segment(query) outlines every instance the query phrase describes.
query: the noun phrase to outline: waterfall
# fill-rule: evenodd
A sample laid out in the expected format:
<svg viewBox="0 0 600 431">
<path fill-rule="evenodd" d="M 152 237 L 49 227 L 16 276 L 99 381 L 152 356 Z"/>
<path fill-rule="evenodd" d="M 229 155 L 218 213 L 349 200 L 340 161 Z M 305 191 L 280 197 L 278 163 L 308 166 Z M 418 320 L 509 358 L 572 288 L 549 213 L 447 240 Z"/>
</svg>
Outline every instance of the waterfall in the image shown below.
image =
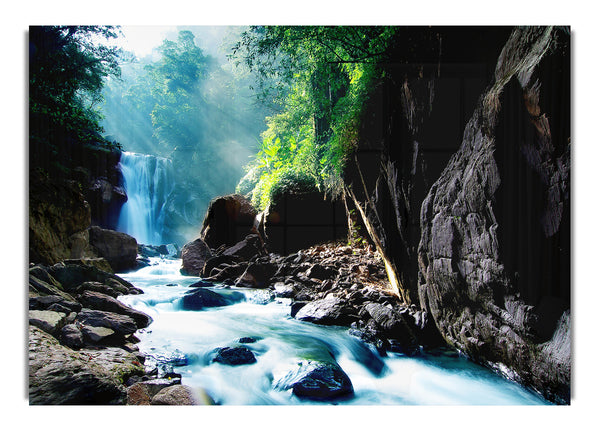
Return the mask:
<svg viewBox="0 0 600 431">
<path fill-rule="evenodd" d="M 140 244 L 155 245 L 163 244 L 163 232 L 165 217 L 164 208 L 168 197 L 173 187 L 173 178 L 170 159 L 128 152 L 123 152 L 119 163 L 124 179 L 124 184 L 128 199 L 121 209 L 117 229 L 134 237 Z"/>
</svg>

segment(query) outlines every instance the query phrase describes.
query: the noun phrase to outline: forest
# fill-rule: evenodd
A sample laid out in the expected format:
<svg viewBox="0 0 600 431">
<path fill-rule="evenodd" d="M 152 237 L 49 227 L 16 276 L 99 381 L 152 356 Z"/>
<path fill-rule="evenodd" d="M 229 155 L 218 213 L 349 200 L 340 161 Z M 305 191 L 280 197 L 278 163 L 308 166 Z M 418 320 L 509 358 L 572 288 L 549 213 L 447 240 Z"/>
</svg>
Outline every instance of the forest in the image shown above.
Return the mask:
<svg viewBox="0 0 600 431">
<path fill-rule="evenodd" d="M 29 26 L 29 239 L 29 404 L 426 405 L 571 404 L 571 31 L 569 26 L 362 26 L 270 25 L 172 28 L 152 50 L 142 53 L 126 46 L 128 26 Z"/>
</svg>

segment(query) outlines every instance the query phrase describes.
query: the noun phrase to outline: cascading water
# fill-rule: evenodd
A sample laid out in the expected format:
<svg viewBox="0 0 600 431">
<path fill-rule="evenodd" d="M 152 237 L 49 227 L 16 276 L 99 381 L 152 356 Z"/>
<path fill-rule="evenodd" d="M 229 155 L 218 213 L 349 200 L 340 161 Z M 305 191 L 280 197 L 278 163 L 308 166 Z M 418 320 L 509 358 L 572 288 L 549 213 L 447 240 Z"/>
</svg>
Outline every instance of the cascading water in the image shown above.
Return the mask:
<svg viewBox="0 0 600 431">
<path fill-rule="evenodd" d="M 173 178 L 170 159 L 128 152 L 123 152 L 120 161 L 120 165 L 123 176 L 128 199 L 121 209 L 117 229 L 134 237 L 138 243 L 150 245 L 158 245 L 163 244 L 163 231 L 165 218 L 164 207 L 168 197 L 173 187 Z"/>
<path fill-rule="evenodd" d="M 180 275 L 181 260 L 152 258 L 152 265 L 121 276 L 143 290 L 143 294 L 118 297 L 126 304 L 150 315 L 154 322 L 147 328 L 138 332 L 140 350 L 146 354 L 146 366 L 181 374 L 183 385 L 206 390 L 219 404 L 240 405 L 291 404 L 318 404 L 322 402 L 298 398 L 279 384 L 298 363 L 317 352 L 332 351 L 337 362 L 350 378 L 354 389 L 353 397 L 336 400 L 337 404 L 372 405 L 518 405 L 549 404 L 542 397 L 472 362 L 452 351 L 427 352 L 413 357 L 391 353 L 383 358 L 357 338 L 353 337 L 346 328 L 311 324 L 290 317 L 289 299 L 272 299 L 268 290 L 242 289 L 224 286 L 210 287 L 215 292 L 241 292 L 246 300 L 232 305 L 195 311 L 184 310 L 181 304 L 182 297 L 199 278 Z M 211 358 L 217 348 L 239 344 L 242 337 L 250 337 L 256 341 L 246 345 L 258 359 L 255 363 L 235 367 L 213 362 Z"/>
</svg>

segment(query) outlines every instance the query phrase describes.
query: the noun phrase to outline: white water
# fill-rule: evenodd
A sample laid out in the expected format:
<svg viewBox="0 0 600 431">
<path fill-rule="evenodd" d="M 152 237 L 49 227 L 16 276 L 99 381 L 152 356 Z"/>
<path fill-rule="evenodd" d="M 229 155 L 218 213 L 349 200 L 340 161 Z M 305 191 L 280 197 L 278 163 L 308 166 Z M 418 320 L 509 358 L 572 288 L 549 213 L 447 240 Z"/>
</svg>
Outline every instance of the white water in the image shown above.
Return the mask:
<svg viewBox="0 0 600 431">
<path fill-rule="evenodd" d="M 138 243 L 149 245 L 159 245 L 164 243 L 162 236 L 165 215 L 163 209 L 173 185 L 173 179 L 170 160 L 153 156 L 128 152 L 123 152 L 119 163 L 123 174 L 128 199 L 121 209 L 117 229 L 134 237 Z"/>
<path fill-rule="evenodd" d="M 245 294 L 247 301 L 229 306 L 196 311 L 182 311 L 179 305 L 180 298 L 198 278 L 179 275 L 181 260 L 162 260 L 154 257 L 153 265 L 121 276 L 143 290 L 144 294 L 119 297 L 123 302 L 152 316 L 154 321 L 147 329 L 138 332 L 140 350 L 148 354 L 147 365 L 152 364 L 155 358 L 172 358 L 173 371 L 182 374 L 182 384 L 205 389 L 219 404 L 242 405 L 291 404 L 320 404 L 299 399 L 290 392 L 277 389 L 275 384 L 290 371 L 304 358 L 326 349 L 334 353 L 338 363 L 351 379 L 355 393 L 353 397 L 336 403 L 362 405 L 517 405 L 548 404 L 540 396 L 457 355 L 426 355 L 411 357 L 398 354 L 382 358 L 384 368 L 380 374 L 369 370 L 377 368 L 378 357 L 344 328 L 323 326 L 297 321 L 289 316 L 288 300 L 269 301 L 265 291 L 246 289 L 235 289 Z M 216 347 L 242 345 L 252 350 L 257 359 L 257 363 L 233 367 L 211 362 L 211 355 Z M 257 343 L 237 344 L 239 337 L 258 337 Z M 227 288 L 221 285 L 214 290 Z"/>
</svg>

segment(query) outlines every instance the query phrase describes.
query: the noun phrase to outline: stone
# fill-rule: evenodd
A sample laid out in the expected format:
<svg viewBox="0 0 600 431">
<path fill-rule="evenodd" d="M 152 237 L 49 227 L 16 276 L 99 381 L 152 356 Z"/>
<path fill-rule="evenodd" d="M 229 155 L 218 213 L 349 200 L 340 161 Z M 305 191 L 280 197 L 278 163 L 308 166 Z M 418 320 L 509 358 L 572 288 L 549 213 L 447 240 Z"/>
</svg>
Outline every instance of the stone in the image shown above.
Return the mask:
<svg viewBox="0 0 600 431">
<path fill-rule="evenodd" d="M 152 399 L 150 403 L 152 405 L 215 405 L 214 401 L 203 389 L 196 389 L 183 385 L 176 385 L 161 389 Z"/>
<path fill-rule="evenodd" d="M 91 246 L 97 251 L 98 255 L 105 258 L 111 266 L 114 271 L 118 272 L 122 272 L 136 268 L 137 248 L 137 241 L 131 236 L 124 233 L 107 229 L 103 229 L 97 226 L 91 226 L 89 230 L 89 241 Z"/>
<path fill-rule="evenodd" d="M 322 280 L 333 278 L 337 275 L 337 271 L 335 268 L 325 267 L 319 264 L 315 264 L 308 269 L 306 273 L 306 277 Z"/>
<path fill-rule="evenodd" d="M 56 405 L 60 404 L 75 405 L 91 405 L 124 404 L 126 400 L 126 392 L 122 382 L 101 363 L 90 359 L 89 354 L 73 350 L 60 344 L 55 338 L 34 327 L 29 327 L 29 404 L 34 405 Z"/>
<path fill-rule="evenodd" d="M 200 276 L 207 260 L 211 258 L 213 255 L 209 247 L 202 239 L 198 238 L 196 240 L 189 242 L 183 246 L 181 252 L 182 264 L 181 273 L 184 275 Z"/>
<path fill-rule="evenodd" d="M 276 383 L 275 387 L 285 390 L 292 389 L 292 393 L 300 398 L 305 398 L 320 401 L 329 401 L 341 398 L 346 398 L 352 396 L 354 392 L 352 384 L 350 379 L 337 363 L 333 362 L 324 362 L 307 360 L 300 362 L 297 369 L 289 372 L 285 377 Z"/>
<path fill-rule="evenodd" d="M 201 238 L 211 247 L 215 249 L 222 245 L 229 246 L 236 244 L 246 236 L 252 228 L 257 214 L 250 201 L 241 195 L 235 194 L 218 197 L 210 202 L 208 210 L 206 214 L 201 231 Z"/>
<path fill-rule="evenodd" d="M 98 327 L 85 325 L 81 328 L 81 332 L 84 338 L 84 340 L 89 341 L 92 343 L 99 343 L 112 336 L 115 335 L 115 331 L 109 328 L 103 327 Z"/>
<path fill-rule="evenodd" d="M 482 96 L 465 128 L 461 145 L 431 187 L 421 206 L 420 217 L 421 234 L 418 250 L 418 301 L 448 343 L 476 361 L 495 367 L 558 403 L 570 403 L 570 354 L 554 355 L 553 349 L 545 349 L 548 340 L 562 340 L 565 333 L 562 316 L 570 313 L 570 220 L 569 211 L 570 121 L 568 105 L 548 98 L 559 88 L 569 88 L 569 36 L 559 29 L 550 27 L 518 27 L 512 31 L 497 61 L 493 80 Z M 554 296 L 556 305 L 546 308 L 544 296 Z M 544 329 L 538 326 L 540 309 L 544 309 Z"/>
<path fill-rule="evenodd" d="M 237 302 L 243 301 L 245 297 L 242 293 L 234 291 L 226 291 L 222 290 L 218 293 L 206 288 L 195 288 L 184 295 L 182 299 L 182 307 L 184 310 L 195 311 L 201 310 L 205 308 L 226 306 L 231 305 Z"/>
<path fill-rule="evenodd" d="M 218 349 L 215 358 L 213 358 L 213 362 L 218 362 L 227 365 L 235 366 L 240 365 L 251 364 L 257 362 L 257 361 L 252 351 L 245 347 L 224 347 Z"/>
<path fill-rule="evenodd" d="M 265 263 L 253 262 L 247 266 L 244 272 L 236 281 L 235 285 L 238 286 L 254 288 L 267 288 L 271 279 L 277 270 L 276 266 L 270 263 Z"/>
<path fill-rule="evenodd" d="M 29 298 L 29 309 L 35 309 L 39 310 L 50 309 L 51 306 L 57 304 L 62 306 L 67 311 L 63 311 L 68 314 L 72 311 L 78 312 L 82 308 L 80 303 L 74 301 L 70 301 L 66 300 L 63 296 L 55 295 L 45 295 L 41 296 L 34 296 Z M 53 310 L 56 311 L 61 311 L 63 310 Z"/>
<path fill-rule="evenodd" d="M 76 321 L 84 325 L 95 327 L 102 327 L 109 328 L 115 331 L 115 333 L 121 336 L 125 336 L 133 333 L 138 329 L 136 323 L 131 317 L 111 312 L 84 308 L 77 316 Z"/>
<path fill-rule="evenodd" d="M 61 344 L 74 349 L 80 349 L 84 344 L 83 335 L 79 327 L 75 324 L 66 324 L 61 330 L 60 336 L 60 340 Z"/>
<path fill-rule="evenodd" d="M 63 291 L 62 289 L 38 279 L 34 276 L 30 274 L 29 277 L 29 291 L 37 294 L 41 296 L 46 295 L 58 296 L 69 302 L 75 302 L 75 299 L 69 294 Z"/>
<path fill-rule="evenodd" d="M 92 265 L 76 263 L 66 263 L 60 262 L 48 268 L 48 272 L 60 283 L 65 291 L 71 293 L 77 292 L 79 287 L 85 282 L 96 282 L 104 284 L 113 283 L 117 283 L 121 286 L 126 287 L 123 292 L 126 292 L 134 286 L 117 275 L 102 270 Z"/>
<path fill-rule="evenodd" d="M 84 307 L 93 309 L 113 312 L 131 317 L 135 322 L 138 329 L 145 328 L 152 322 L 152 318 L 146 314 L 125 305 L 112 297 L 102 293 L 91 291 L 85 291 L 77 297 Z"/>
<path fill-rule="evenodd" d="M 294 317 L 299 320 L 325 325 L 338 325 L 343 326 L 348 325 L 357 318 L 357 311 L 348 305 L 346 301 L 340 298 L 333 296 L 328 297 L 310 302 L 301 308 L 299 310 Z"/>
<path fill-rule="evenodd" d="M 29 324 L 35 326 L 48 333 L 53 335 L 58 333 L 58 332 L 64 325 L 66 321 L 66 314 L 58 312 L 45 310 L 29 310 Z"/>
<path fill-rule="evenodd" d="M 241 241 L 223 251 L 223 255 L 230 256 L 237 256 L 242 258 L 246 260 L 249 260 L 254 257 L 262 254 L 263 247 L 259 235 L 255 234 L 249 234 Z"/>
<path fill-rule="evenodd" d="M 295 293 L 294 285 L 292 284 L 288 284 L 281 282 L 276 282 L 273 286 L 274 291 L 276 296 L 282 298 L 293 298 Z"/>
</svg>

